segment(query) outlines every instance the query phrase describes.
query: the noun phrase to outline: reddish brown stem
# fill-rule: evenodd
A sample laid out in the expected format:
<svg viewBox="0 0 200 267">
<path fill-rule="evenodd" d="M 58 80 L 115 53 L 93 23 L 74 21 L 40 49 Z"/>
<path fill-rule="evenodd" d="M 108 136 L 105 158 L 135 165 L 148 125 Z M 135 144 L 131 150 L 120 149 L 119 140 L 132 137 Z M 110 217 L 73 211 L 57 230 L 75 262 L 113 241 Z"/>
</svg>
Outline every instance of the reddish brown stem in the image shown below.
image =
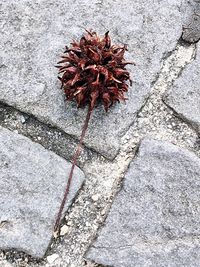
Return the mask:
<svg viewBox="0 0 200 267">
<path fill-rule="evenodd" d="M 88 124 L 91 116 L 92 110 L 93 109 L 89 106 L 86 118 L 83 126 L 81 135 L 79 143 L 78 142 L 77 148 L 73 156 L 71 169 L 70 172 L 63 198 L 57 215 L 56 220 L 54 227 L 54 232 L 57 232 L 60 222 L 62 214 L 66 201 L 69 191 L 73 175 L 73 172 L 78 158 L 81 152 L 82 145 L 85 134 L 88 127 Z"/>
</svg>

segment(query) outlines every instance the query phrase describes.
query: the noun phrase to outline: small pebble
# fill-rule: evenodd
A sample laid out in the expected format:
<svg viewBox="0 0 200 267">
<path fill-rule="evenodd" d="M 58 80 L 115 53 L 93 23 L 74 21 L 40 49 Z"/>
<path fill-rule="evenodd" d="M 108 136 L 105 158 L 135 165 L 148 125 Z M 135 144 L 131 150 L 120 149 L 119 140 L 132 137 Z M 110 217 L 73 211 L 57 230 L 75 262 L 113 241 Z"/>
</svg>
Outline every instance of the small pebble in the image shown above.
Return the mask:
<svg viewBox="0 0 200 267">
<path fill-rule="evenodd" d="M 105 215 L 106 211 L 104 210 L 102 210 L 101 213 L 102 216 Z"/>
<path fill-rule="evenodd" d="M 25 116 L 21 116 L 21 122 L 23 125 L 26 121 L 24 117 Z"/>
<path fill-rule="evenodd" d="M 99 197 L 99 195 L 97 194 L 95 195 L 94 195 L 91 197 L 94 202 L 98 201 Z"/>
<path fill-rule="evenodd" d="M 68 231 L 69 229 L 70 228 L 66 225 L 64 225 L 61 227 L 60 234 L 61 236 L 65 235 Z"/>
<path fill-rule="evenodd" d="M 48 256 L 47 257 L 48 264 L 49 262 L 50 264 L 54 262 L 59 256 L 58 254 L 53 254 Z"/>
<path fill-rule="evenodd" d="M 93 225 L 93 228 L 96 232 L 98 228 L 98 225 Z"/>
<path fill-rule="evenodd" d="M 89 227 L 92 225 L 88 222 L 86 222 L 86 226 Z"/>
<path fill-rule="evenodd" d="M 72 224 L 72 221 L 68 221 L 67 224 L 69 226 L 73 225 Z"/>
</svg>

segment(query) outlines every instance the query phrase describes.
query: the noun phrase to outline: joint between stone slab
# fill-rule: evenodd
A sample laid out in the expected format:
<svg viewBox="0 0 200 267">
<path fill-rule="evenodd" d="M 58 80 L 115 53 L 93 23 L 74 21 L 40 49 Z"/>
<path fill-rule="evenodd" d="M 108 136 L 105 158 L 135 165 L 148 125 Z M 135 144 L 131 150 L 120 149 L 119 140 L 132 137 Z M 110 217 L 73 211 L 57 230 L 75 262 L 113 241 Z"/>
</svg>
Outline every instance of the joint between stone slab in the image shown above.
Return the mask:
<svg viewBox="0 0 200 267">
<path fill-rule="evenodd" d="M 188 120 L 188 118 L 186 118 L 183 114 L 179 113 L 172 107 L 166 102 L 165 103 L 165 99 L 163 99 L 164 104 L 171 110 L 173 111 L 173 115 L 178 118 L 181 122 L 186 123 L 191 130 L 195 131 L 198 136 L 200 136 L 198 127 L 195 124 Z M 196 152 L 194 151 L 193 151 L 194 153 Z"/>
<path fill-rule="evenodd" d="M 199 129 L 198 125 L 196 125 L 195 121 L 189 119 L 181 112 L 176 111 L 176 110 L 173 106 L 169 104 L 167 100 L 168 94 L 168 90 L 165 90 L 167 91 L 163 94 L 162 99 L 163 103 L 172 111 L 174 116 L 177 118 L 182 122 L 188 125 L 188 127 L 194 131 L 195 131 L 198 136 L 199 136 Z M 174 80 L 173 80 L 172 84 L 179 78 L 181 77 L 183 72 L 187 66 L 191 64 L 196 60 L 197 60 L 197 44 L 194 43 L 187 46 L 189 46 L 194 45 L 194 49 L 193 53 L 191 57 L 191 61 L 187 64 L 186 64 L 184 68 L 181 69 L 176 79 Z"/>
<path fill-rule="evenodd" d="M 154 80 L 151 83 L 151 87 L 150 91 L 141 107 L 140 108 L 137 112 L 136 114 L 136 118 L 138 117 L 141 112 L 142 112 L 148 101 L 151 97 L 151 96 L 154 92 L 154 86 L 159 79 L 163 69 L 163 66 L 165 62 L 177 49 L 181 44 L 180 45 L 180 40 L 179 40 L 173 50 L 169 51 L 166 53 L 164 53 L 161 59 L 161 67 L 160 69 L 155 76 Z M 124 132 L 127 132 L 135 123 L 135 121 L 134 120 Z M 183 70 L 185 67 L 185 66 L 181 69 Z M 192 44 L 188 45 L 186 46 L 192 46 L 190 45 Z M 183 45 L 181 46 L 185 46 L 187 45 Z M 174 81 L 173 79 L 172 84 Z M 177 76 L 176 80 L 178 78 Z"/>
<path fill-rule="evenodd" d="M 133 159 L 133 158 L 137 157 L 138 148 L 139 148 L 141 142 L 144 137 L 144 136 L 141 135 L 134 143 L 134 150 L 133 150 L 129 153 L 130 146 L 128 145 L 124 152 L 126 152 L 128 156 L 127 157 L 126 162 L 122 171 L 121 172 L 121 176 L 120 174 L 121 179 L 118 179 L 118 183 L 115 188 L 113 193 L 116 196 L 120 189 L 119 187 L 122 186 L 122 178 L 127 170 L 130 163 Z M 143 110 L 146 106 L 146 105 L 151 98 L 154 93 L 154 91 L 157 89 L 153 87 L 159 79 L 162 74 L 164 65 L 166 60 L 174 53 L 180 45 L 178 42 L 177 45 L 175 48 L 168 56 L 164 61 L 160 71 L 157 76 L 157 78 L 153 84 L 153 85 L 151 88 L 151 92 L 149 96 L 147 98 L 145 102 L 137 114 L 136 119 L 143 111 Z M 120 150 L 119 154 L 116 157 L 116 162 L 121 162 L 121 155 L 119 155 L 123 152 Z M 158 95 L 158 97 L 163 103 L 162 98 L 163 92 L 161 92 Z M 188 63 L 186 62 L 179 72 L 183 70 L 186 66 Z M 129 129 L 133 128 L 136 122 L 135 122 L 130 125 Z M 176 78 L 170 81 L 170 84 L 173 84 L 174 80 L 175 80 L 179 77 L 177 76 Z M 141 131 L 136 127 L 135 132 L 138 133 Z M 177 61 L 175 61 L 173 65 L 177 66 Z M 136 138 L 132 137 L 130 137 L 134 140 Z M 151 134 L 147 132 L 146 135 Z M 190 63 L 192 61 L 192 57 L 191 59 Z M 166 88 L 165 92 L 167 90 Z M 184 123 L 186 122 L 184 121 L 183 121 Z M 167 88 L 169 87 L 168 85 Z M 109 211 L 109 206 L 108 209 Z"/>
<path fill-rule="evenodd" d="M 186 45 L 197 44 L 200 40 L 200 38 L 194 41 L 190 42 L 183 39 L 183 32 L 182 35 L 180 39 L 180 42 Z"/>
<path fill-rule="evenodd" d="M 29 138 L 33 141 L 42 145 L 47 149 L 51 150 L 60 156 L 68 160 L 71 160 L 73 154 L 77 144 L 79 140 L 57 128 L 39 121 L 36 117 L 30 114 L 22 112 L 14 107 L 8 105 L 0 101 L 1 116 L 0 114 L 0 125 L 11 130 L 23 135 Z M 103 155 L 93 149 L 87 147 L 87 146 L 83 145 L 82 153 L 78 161 L 78 166 L 82 167 L 86 161 L 90 160 L 91 158 L 102 157 L 106 160 L 111 161 Z"/>
<path fill-rule="evenodd" d="M 176 53 L 174 56 L 175 62 L 173 58 L 167 63 L 168 58 L 165 59 L 156 80 L 151 89 L 151 92 L 149 96 L 146 100 L 145 103 L 138 113 L 135 122 L 130 126 L 128 132 L 121 138 L 123 139 L 120 152 L 118 155 L 117 161 L 122 161 L 120 154 L 121 153 L 125 153 L 128 161 L 133 159 L 136 155 L 134 151 L 130 151 L 130 147 L 134 147 L 138 145 L 144 137 L 146 135 L 151 135 L 151 126 L 143 135 L 140 128 L 140 117 L 145 111 L 146 113 L 147 124 L 148 128 L 152 123 L 151 120 L 157 116 L 161 116 L 161 114 L 155 111 L 151 115 L 151 109 L 147 106 L 151 103 L 151 98 L 153 98 L 153 105 L 158 104 L 161 108 L 161 106 L 166 109 L 165 106 L 168 108 L 162 100 L 162 96 L 178 77 L 181 71 L 192 61 L 194 57 L 195 51 L 193 51 L 190 60 L 183 61 L 182 65 L 185 65 L 181 67 L 181 63 L 179 63 L 179 58 L 176 58 Z M 169 56 L 171 56 L 182 47 L 178 42 L 177 45 L 173 51 Z M 170 79 L 165 79 L 164 73 L 166 72 L 165 67 L 166 63 L 168 66 L 168 70 L 167 77 L 170 77 Z M 159 79 L 163 80 L 164 84 L 164 92 L 162 84 Z M 154 126 L 159 130 L 160 128 L 160 124 Z M 131 137 L 128 137 L 128 143 L 126 140 L 127 135 Z M 177 67 L 173 70 L 172 68 L 173 66 Z M 180 122 L 185 124 L 185 120 Z M 172 77 L 169 76 L 172 71 Z M 130 154 L 130 159 L 127 154 Z M 162 122 L 166 125 L 165 121 Z M 186 47 L 192 47 L 192 45 Z M 154 104 L 155 99 L 157 99 L 155 103 Z M 160 102 L 160 104 L 156 102 Z"/>
<path fill-rule="evenodd" d="M 80 193 L 83 189 L 85 185 L 85 181 L 83 181 L 82 185 L 80 187 L 77 191 L 73 199 L 72 200 L 72 201 L 67 210 L 65 213 L 65 214 L 61 220 L 60 225 L 60 230 L 64 224 L 65 226 L 66 221 L 66 217 L 69 212 L 70 214 L 70 212 L 72 208 L 74 204 L 75 206 L 75 202 L 78 197 Z M 49 253 L 52 249 L 52 245 L 56 243 L 56 242 L 60 243 L 61 241 L 61 235 L 59 235 L 59 238 L 52 236 L 51 240 L 44 256 L 41 260 L 42 262 L 43 260 L 43 259 L 47 257 Z"/>
</svg>

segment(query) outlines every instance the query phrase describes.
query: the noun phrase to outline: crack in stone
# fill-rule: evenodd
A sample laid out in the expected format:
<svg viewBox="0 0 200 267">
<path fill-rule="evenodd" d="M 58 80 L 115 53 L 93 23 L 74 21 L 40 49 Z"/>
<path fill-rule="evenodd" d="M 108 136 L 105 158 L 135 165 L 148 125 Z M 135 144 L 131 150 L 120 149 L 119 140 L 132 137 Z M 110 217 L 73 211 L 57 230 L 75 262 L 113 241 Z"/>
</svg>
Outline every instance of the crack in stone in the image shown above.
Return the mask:
<svg viewBox="0 0 200 267">
<path fill-rule="evenodd" d="M 183 245 L 196 246 L 197 244 L 200 245 L 200 236 L 187 236 L 180 238 L 176 238 L 169 240 L 158 240 L 152 241 L 152 239 L 150 240 L 142 240 L 134 242 L 134 244 L 129 244 L 122 246 L 92 246 L 96 249 L 103 249 L 114 250 L 132 248 L 138 250 L 143 251 L 151 249 L 157 251 L 159 250 L 159 247 L 164 245 L 166 248 L 170 248 L 171 247 L 172 249 L 178 245 Z"/>
</svg>

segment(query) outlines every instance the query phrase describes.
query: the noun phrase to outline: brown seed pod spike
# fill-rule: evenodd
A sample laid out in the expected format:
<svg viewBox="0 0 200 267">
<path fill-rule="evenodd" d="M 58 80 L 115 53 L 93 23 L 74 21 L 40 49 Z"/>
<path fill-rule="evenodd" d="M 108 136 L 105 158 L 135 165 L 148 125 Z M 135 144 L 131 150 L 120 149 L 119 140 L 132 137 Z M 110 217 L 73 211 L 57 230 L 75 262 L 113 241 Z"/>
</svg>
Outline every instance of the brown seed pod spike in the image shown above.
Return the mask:
<svg viewBox="0 0 200 267">
<path fill-rule="evenodd" d="M 61 87 L 64 90 L 67 100 L 75 100 L 77 103 L 77 107 L 84 107 L 88 104 L 88 111 L 86 119 L 84 123 L 80 140 L 73 158 L 72 166 L 68 181 L 66 190 L 59 210 L 54 228 L 54 231 L 57 232 L 59 225 L 62 213 L 69 190 L 73 174 L 73 172 L 77 159 L 80 154 L 84 136 L 93 110 L 98 103 L 102 102 L 106 111 L 116 102 L 126 99 L 124 95 L 128 90 L 127 80 L 131 83 L 129 72 L 125 69 L 127 64 L 133 64 L 135 63 L 125 61 L 124 54 L 127 49 L 127 45 L 119 46 L 111 44 L 111 40 L 108 32 L 106 32 L 104 38 L 101 39 L 94 31 L 90 30 L 91 31 L 86 30 L 86 34 L 81 38 L 79 42 L 73 41 L 70 48 L 66 47 L 62 60 L 58 62 L 59 66 L 58 65 L 60 77 L 58 77 L 61 82 Z"/>
</svg>

